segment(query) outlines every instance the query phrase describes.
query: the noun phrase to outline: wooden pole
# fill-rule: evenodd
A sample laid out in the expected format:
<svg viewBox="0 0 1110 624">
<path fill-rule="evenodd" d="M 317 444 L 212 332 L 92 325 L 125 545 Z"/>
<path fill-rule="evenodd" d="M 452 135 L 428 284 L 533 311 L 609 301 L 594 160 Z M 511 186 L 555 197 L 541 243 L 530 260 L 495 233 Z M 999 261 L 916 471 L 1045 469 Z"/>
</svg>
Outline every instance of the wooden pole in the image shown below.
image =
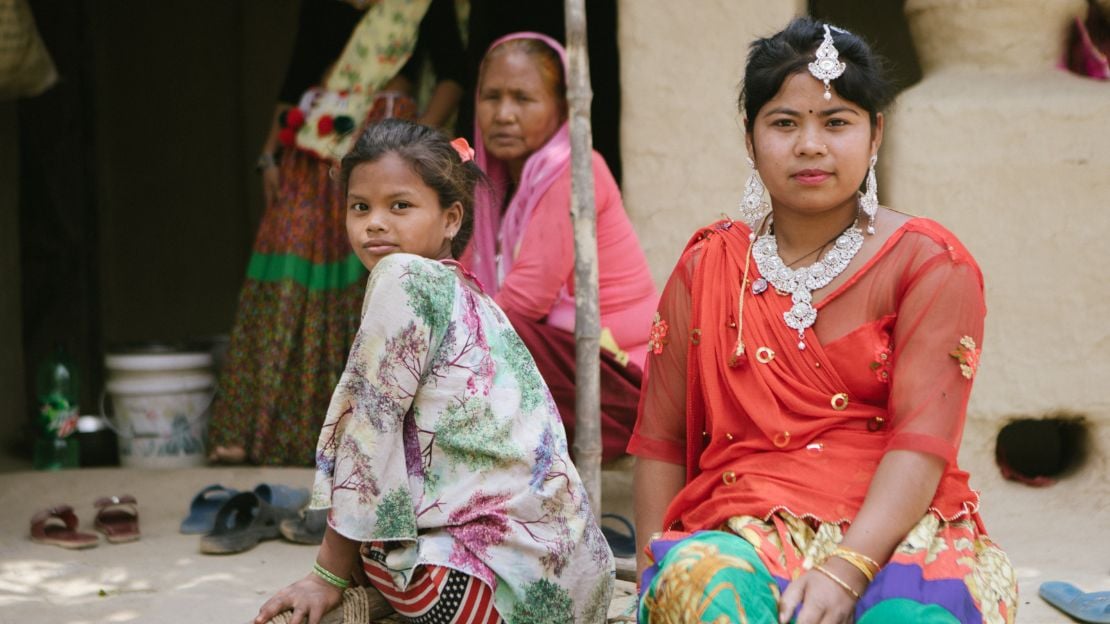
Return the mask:
<svg viewBox="0 0 1110 624">
<path fill-rule="evenodd" d="M 569 72 L 567 93 L 570 136 L 572 149 L 572 190 L 571 213 L 574 228 L 576 321 L 575 328 L 576 360 L 576 432 L 573 444 L 576 466 L 589 495 L 591 507 L 597 517 L 601 512 L 601 462 L 602 452 L 600 418 L 600 327 L 598 296 L 596 213 L 592 164 L 592 144 L 590 110 L 592 95 L 589 72 L 584 0 L 565 0 L 565 13 Z"/>
</svg>

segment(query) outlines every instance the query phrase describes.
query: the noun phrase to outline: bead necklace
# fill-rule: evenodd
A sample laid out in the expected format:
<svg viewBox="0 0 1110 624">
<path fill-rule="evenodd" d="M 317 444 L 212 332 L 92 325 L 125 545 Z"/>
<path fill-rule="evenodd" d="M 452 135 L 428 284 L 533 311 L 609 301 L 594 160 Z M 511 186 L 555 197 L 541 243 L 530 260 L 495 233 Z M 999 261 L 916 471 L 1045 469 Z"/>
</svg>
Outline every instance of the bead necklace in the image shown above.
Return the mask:
<svg viewBox="0 0 1110 624">
<path fill-rule="evenodd" d="M 777 240 L 770 230 L 774 218 L 768 219 L 768 232 L 756 238 L 752 247 L 752 255 L 762 276 L 752 284 L 752 291 L 756 296 L 766 290 L 768 282 L 782 293 L 789 293 L 792 297 L 793 306 L 783 314 L 787 327 L 797 330 L 799 341 L 797 345 L 799 350 L 805 350 L 804 332 L 816 322 L 817 312 L 812 303 L 812 292 L 827 285 L 845 270 L 862 246 L 864 239 L 858 224 L 858 214 L 855 222 L 837 237 L 832 249 L 812 265 L 798 269 L 792 269 L 785 264 L 778 253 Z"/>
</svg>

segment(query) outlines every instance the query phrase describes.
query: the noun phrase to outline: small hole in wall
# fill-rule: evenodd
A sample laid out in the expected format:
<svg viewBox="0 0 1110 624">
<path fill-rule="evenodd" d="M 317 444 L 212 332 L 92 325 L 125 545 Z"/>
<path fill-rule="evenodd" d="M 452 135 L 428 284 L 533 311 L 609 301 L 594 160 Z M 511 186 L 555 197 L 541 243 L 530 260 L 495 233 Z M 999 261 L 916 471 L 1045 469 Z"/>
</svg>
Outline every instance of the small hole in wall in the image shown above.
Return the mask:
<svg viewBox="0 0 1110 624">
<path fill-rule="evenodd" d="M 1078 471 L 1086 461 L 1088 446 L 1088 425 L 1084 417 L 1069 415 L 1058 415 L 1039 419 L 1020 419 L 1009 423 L 1000 430 L 996 442 L 996 461 L 1004 478 L 1034 486 L 1049 485 Z"/>
</svg>

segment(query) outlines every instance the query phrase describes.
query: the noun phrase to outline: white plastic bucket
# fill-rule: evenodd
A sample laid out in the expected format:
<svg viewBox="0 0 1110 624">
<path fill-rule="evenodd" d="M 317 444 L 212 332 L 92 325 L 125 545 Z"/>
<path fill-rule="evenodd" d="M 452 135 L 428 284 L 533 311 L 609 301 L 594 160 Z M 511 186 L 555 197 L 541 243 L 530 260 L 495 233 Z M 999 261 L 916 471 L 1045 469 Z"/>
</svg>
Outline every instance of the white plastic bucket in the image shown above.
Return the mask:
<svg viewBox="0 0 1110 624">
<path fill-rule="evenodd" d="M 105 361 L 108 374 L 106 390 L 111 399 L 116 429 L 119 435 L 120 464 L 125 467 L 156 468 L 182 468 L 202 465 L 206 462 L 205 443 L 208 410 L 214 394 L 215 378 L 212 372 L 213 359 L 210 353 L 166 351 L 107 355 Z"/>
</svg>

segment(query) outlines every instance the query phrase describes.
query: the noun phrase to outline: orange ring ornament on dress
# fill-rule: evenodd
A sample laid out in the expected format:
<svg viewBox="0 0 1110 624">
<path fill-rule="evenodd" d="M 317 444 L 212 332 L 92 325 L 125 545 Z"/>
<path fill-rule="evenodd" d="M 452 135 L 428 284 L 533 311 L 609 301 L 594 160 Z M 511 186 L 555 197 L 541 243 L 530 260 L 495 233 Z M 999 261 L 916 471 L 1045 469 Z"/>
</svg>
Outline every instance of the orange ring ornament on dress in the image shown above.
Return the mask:
<svg viewBox="0 0 1110 624">
<path fill-rule="evenodd" d="M 763 347 L 759 347 L 756 351 L 756 360 L 762 364 L 769 364 L 775 357 L 775 351 L 765 346 Z"/>
</svg>

